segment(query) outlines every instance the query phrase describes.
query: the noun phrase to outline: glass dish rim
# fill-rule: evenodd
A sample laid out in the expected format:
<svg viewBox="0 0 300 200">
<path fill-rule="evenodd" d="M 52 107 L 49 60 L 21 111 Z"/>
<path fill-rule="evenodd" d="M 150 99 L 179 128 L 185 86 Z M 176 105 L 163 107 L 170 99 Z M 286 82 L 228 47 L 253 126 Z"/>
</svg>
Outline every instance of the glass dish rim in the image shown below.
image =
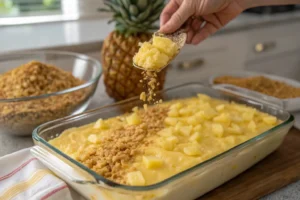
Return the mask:
<svg viewBox="0 0 300 200">
<path fill-rule="evenodd" d="M 65 94 L 77 91 L 88 87 L 92 85 L 98 81 L 101 76 L 102 72 L 102 66 L 99 61 L 95 59 L 83 54 L 64 51 L 42 50 L 44 51 L 30 51 L 26 52 L 8 53 L 0 53 L 0 62 L 3 57 L 10 56 L 16 56 L 21 55 L 19 56 L 38 55 L 45 55 L 50 54 L 55 55 L 63 55 L 81 59 L 86 61 L 90 61 L 94 63 L 96 67 L 97 71 L 95 77 L 91 78 L 86 82 L 85 83 L 78 86 L 52 93 L 35 96 L 18 98 L 8 99 L 1 99 L 0 97 L 0 103 L 20 102 L 25 101 L 35 100 L 47 98 L 52 96 L 56 96 Z"/>
<path fill-rule="evenodd" d="M 275 99 L 278 101 L 286 103 L 290 101 L 300 100 L 300 97 L 288 98 L 283 99 L 272 96 L 259 92 L 231 84 L 223 84 L 225 83 L 219 84 L 215 84 L 214 81 L 217 78 L 223 76 L 231 76 L 229 75 L 236 76 L 248 77 L 253 76 L 263 76 L 272 80 L 277 80 L 273 78 L 281 79 L 278 81 L 284 82 L 288 80 L 293 82 L 294 83 L 300 84 L 300 81 L 294 80 L 290 78 L 284 77 L 279 76 L 279 75 L 263 73 L 260 73 L 253 71 L 246 70 L 248 71 L 241 70 L 237 70 L 239 71 L 225 73 L 226 72 L 213 75 L 209 77 L 208 84 L 212 86 L 215 85 L 229 85 L 242 89 L 246 91 L 253 92 L 269 98 Z M 290 85 L 294 87 L 296 86 L 292 85 Z"/>
<path fill-rule="evenodd" d="M 189 174 L 196 170 L 204 167 L 221 159 L 225 157 L 229 154 L 245 147 L 256 142 L 257 141 L 262 139 L 269 135 L 276 130 L 281 128 L 293 122 L 294 120 L 294 116 L 281 108 L 276 108 L 277 109 L 284 112 L 290 116 L 286 120 L 274 127 L 262 133 L 257 136 L 238 145 L 226 151 L 211 158 L 192 167 L 185 170 L 166 179 L 162 181 L 151 185 L 145 186 L 132 186 L 120 184 L 105 178 L 82 164 L 69 156 L 50 144 L 38 135 L 39 130 L 45 126 L 52 123 L 59 122 L 63 122 L 67 120 L 73 119 L 95 113 L 107 108 L 114 107 L 118 105 L 129 103 L 140 98 L 138 97 L 134 97 L 132 98 L 115 103 L 87 111 L 83 113 L 63 118 L 48 122 L 37 127 L 33 132 L 32 136 L 35 141 L 40 142 L 45 145 L 53 151 L 77 166 L 89 174 L 97 181 L 96 185 L 100 184 L 99 181 L 103 182 L 108 186 L 113 188 L 127 190 L 127 191 L 142 192 L 158 189 L 167 185 L 172 182 Z M 187 83 L 172 87 L 161 91 L 163 93 L 167 92 L 167 91 L 191 85 L 196 85 L 214 90 L 217 90 L 215 89 L 196 82 Z M 78 182 L 79 184 L 92 183 L 88 181 L 81 181 L 83 182 Z M 267 105 L 270 107 L 275 107 L 271 105 Z"/>
</svg>

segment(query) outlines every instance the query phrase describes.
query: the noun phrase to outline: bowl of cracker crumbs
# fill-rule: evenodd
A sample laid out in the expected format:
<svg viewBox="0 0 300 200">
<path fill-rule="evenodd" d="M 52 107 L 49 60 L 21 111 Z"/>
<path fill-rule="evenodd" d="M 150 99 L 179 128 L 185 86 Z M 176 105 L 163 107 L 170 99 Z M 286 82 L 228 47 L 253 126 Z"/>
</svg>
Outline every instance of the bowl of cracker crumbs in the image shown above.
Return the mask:
<svg viewBox="0 0 300 200">
<path fill-rule="evenodd" d="M 22 136 L 31 135 L 32 131 L 38 126 L 43 123 L 67 116 L 80 113 L 86 110 L 95 91 L 102 71 L 100 63 L 96 60 L 87 56 L 75 53 L 52 51 L 41 51 L 37 52 L 0 54 L 0 134 L 9 134 Z"/>
<path fill-rule="evenodd" d="M 218 89 L 232 93 L 243 95 L 256 100 L 262 100 L 268 103 L 286 110 L 293 113 L 300 111 L 300 83 L 299 81 L 280 76 L 258 72 L 244 71 L 237 71 L 215 75 L 209 78 L 209 84 L 217 89 Z"/>
</svg>

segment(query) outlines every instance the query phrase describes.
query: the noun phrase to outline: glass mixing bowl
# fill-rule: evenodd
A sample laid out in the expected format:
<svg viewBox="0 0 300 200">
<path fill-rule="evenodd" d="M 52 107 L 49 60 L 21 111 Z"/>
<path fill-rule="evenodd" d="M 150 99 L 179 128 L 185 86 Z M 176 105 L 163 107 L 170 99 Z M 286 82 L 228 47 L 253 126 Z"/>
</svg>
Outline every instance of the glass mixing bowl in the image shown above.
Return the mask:
<svg viewBox="0 0 300 200">
<path fill-rule="evenodd" d="M 21 98 L 7 99 L 0 98 L 0 134 L 10 134 L 22 136 L 31 135 L 32 131 L 38 126 L 43 123 L 67 116 L 83 112 L 87 107 L 97 87 L 100 76 L 102 71 L 100 63 L 94 59 L 84 55 L 74 53 L 54 51 L 40 51 L 36 52 L 16 53 L 0 54 L 0 75 L 15 68 L 34 60 L 47 64 L 53 65 L 65 71 L 71 72 L 73 76 L 84 81 L 84 83 L 78 86 L 57 92 L 36 96 L 25 97 Z"/>
</svg>

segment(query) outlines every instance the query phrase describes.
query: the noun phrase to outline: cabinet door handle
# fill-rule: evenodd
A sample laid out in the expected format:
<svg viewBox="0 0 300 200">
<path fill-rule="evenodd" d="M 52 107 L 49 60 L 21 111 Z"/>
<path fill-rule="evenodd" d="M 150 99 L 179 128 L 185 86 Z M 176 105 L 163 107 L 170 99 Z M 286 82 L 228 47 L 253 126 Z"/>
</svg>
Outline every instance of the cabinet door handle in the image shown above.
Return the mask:
<svg viewBox="0 0 300 200">
<path fill-rule="evenodd" d="M 257 43 L 254 48 L 254 51 L 257 53 L 261 53 L 274 49 L 276 46 L 276 42 L 274 41 L 270 41 L 272 42 Z"/>
<path fill-rule="evenodd" d="M 197 59 L 189 61 L 185 61 L 181 62 L 178 64 L 178 68 L 181 70 L 186 70 L 194 68 L 198 68 L 203 66 L 205 62 L 204 63 L 204 59 L 200 58 L 198 59 Z"/>
</svg>

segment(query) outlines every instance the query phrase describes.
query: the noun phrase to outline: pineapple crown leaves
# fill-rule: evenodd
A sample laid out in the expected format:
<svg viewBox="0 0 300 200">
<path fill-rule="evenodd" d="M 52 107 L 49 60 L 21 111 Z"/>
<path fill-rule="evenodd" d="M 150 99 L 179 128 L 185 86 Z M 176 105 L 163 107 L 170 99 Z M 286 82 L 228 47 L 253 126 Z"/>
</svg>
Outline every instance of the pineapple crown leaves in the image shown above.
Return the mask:
<svg viewBox="0 0 300 200">
<path fill-rule="evenodd" d="M 108 23 L 115 22 L 115 26 L 117 31 L 127 36 L 132 35 L 139 33 L 151 32 L 151 31 L 159 28 L 153 24 L 159 19 L 159 17 L 161 12 L 164 7 L 165 0 L 103 0 L 106 7 L 98 10 L 104 12 L 109 12 L 113 13 L 113 18 Z"/>
</svg>

